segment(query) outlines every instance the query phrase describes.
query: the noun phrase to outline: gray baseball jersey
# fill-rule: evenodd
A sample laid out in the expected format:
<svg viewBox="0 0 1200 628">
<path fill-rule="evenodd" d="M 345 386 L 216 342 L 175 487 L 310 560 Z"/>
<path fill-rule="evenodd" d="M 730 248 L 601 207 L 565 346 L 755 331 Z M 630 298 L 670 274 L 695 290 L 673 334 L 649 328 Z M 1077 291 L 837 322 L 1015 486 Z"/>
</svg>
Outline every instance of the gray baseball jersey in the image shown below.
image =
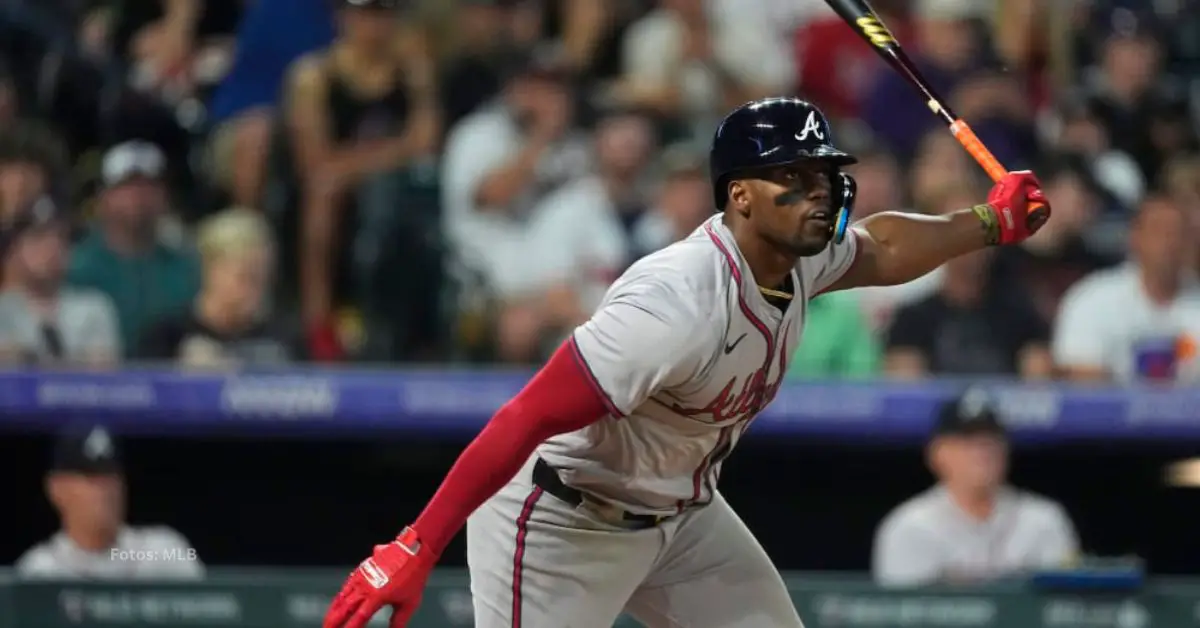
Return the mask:
<svg viewBox="0 0 1200 628">
<path fill-rule="evenodd" d="M 17 576 L 26 579 L 52 579 L 57 580 L 90 579 L 122 579 L 193 580 L 204 578 L 205 570 L 194 549 L 184 536 L 166 526 L 138 527 L 126 526 L 119 531 L 114 546 L 106 550 L 90 551 L 80 547 L 64 533 L 60 532 L 24 553 L 14 565 Z"/>
<path fill-rule="evenodd" d="M 1078 555 L 1078 541 L 1074 529 L 1064 509 L 1058 504 L 1044 497 L 1009 488 L 1002 489 L 992 515 L 985 521 L 972 520 L 954 503 L 944 488 L 935 486 L 900 505 L 884 519 L 877 532 L 873 557 L 873 576 L 879 584 L 889 586 L 913 586 L 941 582 L 976 582 L 1017 575 L 1031 570 L 1061 566 Z"/>
<path fill-rule="evenodd" d="M 857 234 L 813 257 L 800 259 L 791 276 L 795 297 L 784 311 L 765 301 L 721 216 L 714 216 L 687 238 L 637 262 L 611 287 L 593 318 L 575 331 L 570 342 L 576 358 L 607 405 L 609 415 L 589 427 L 548 440 L 505 487 L 468 520 L 468 556 L 477 628 L 610 628 L 623 610 L 651 628 L 686 626 L 690 628 L 803 628 L 784 584 L 766 553 L 715 487 L 723 462 L 759 411 L 775 397 L 802 332 L 808 299 L 829 287 L 851 267 L 857 250 Z M 587 495 L 578 506 L 555 497 L 531 478 L 538 457 L 557 470 L 560 480 Z M 649 528 L 627 528 L 622 511 L 667 517 Z"/>
<path fill-rule="evenodd" d="M 852 229 L 845 240 L 816 256 L 801 258 L 791 275 L 796 295 L 785 312 L 766 302 L 719 214 L 708 220 L 688 238 L 638 261 L 612 286 L 592 319 L 577 329 L 569 342 L 607 404 L 610 416 L 587 428 L 553 438 L 538 449 L 541 456 L 560 471 L 566 483 L 633 512 L 668 515 L 710 501 L 722 464 L 758 412 L 775 397 L 802 334 L 808 300 L 829 287 L 849 269 L 855 257 L 858 236 Z"/>
</svg>

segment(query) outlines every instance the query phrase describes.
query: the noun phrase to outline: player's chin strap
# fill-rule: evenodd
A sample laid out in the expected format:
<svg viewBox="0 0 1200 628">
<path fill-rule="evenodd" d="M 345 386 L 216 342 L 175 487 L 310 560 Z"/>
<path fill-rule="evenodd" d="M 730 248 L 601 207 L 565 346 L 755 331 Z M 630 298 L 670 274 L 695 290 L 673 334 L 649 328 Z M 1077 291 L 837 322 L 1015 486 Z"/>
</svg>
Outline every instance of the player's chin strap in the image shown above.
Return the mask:
<svg viewBox="0 0 1200 628">
<path fill-rule="evenodd" d="M 832 199 L 834 203 L 839 203 L 837 213 L 831 227 L 831 239 L 834 244 L 839 244 L 844 240 L 850 221 L 857 193 L 857 182 L 851 175 L 839 170 L 833 173 L 832 180 Z"/>
</svg>

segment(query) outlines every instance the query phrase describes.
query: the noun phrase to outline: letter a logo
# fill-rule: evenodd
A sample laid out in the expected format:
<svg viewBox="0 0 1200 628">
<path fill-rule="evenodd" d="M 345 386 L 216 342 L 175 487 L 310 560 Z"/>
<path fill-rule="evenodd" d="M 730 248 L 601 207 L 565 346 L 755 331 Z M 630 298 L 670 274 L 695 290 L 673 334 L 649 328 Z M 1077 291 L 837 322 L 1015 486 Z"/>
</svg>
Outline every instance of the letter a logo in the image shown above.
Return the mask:
<svg viewBox="0 0 1200 628">
<path fill-rule="evenodd" d="M 816 111 L 810 111 L 804 126 L 800 132 L 795 137 L 797 140 L 804 141 L 808 139 L 810 134 L 814 135 L 819 140 L 824 141 L 826 138 L 822 126 L 821 121 L 817 118 Z"/>
</svg>

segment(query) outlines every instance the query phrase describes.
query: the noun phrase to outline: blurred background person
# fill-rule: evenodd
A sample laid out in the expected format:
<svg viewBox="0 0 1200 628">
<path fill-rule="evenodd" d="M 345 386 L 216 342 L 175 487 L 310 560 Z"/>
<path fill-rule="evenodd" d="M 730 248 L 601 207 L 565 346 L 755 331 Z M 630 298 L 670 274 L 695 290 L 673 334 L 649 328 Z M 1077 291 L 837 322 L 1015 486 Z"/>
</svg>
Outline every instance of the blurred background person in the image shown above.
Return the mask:
<svg viewBox="0 0 1200 628">
<path fill-rule="evenodd" d="M 1008 69 L 1025 77 L 1029 95 L 1038 106 L 1044 105 L 1054 89 L 1073 78 L 1064 74 L 1064 67 L 1071 59 L 1065 59 L 1064 51 L 1069 49 L 1067 17 L 1073 8 L 1064 3 L 1053 6 L 1033 0 L 1008 0 L 992 4 L 994 9 L 989 20 L 989 30 L 996 55 Z"/>
<path fill-rule="evenodd" d="M 882 359 L 882 353 L 879 340 L 866 318 L 856 294 L 846 291 L 820 295 L 808 304 L 807 329 L 793 357 L 787 372 L 787 377 L 822 380 L 871 378 L 879 375 Z"/>
<path fill-rule="evenodd" d="M 9 226 L 0 233 L 0 248 L 6 260 L 6 283 L 0 294 L 0 360 L 12 364 L 54 366 L 114 366 L 121 357 L 121 341 L 116 312 L 108 296 L 94 289 L 64 286 L 69 254 L 69 222 L 50 197 L 41 197 L 16 214 Z"/>
<path fill-rule="evenodd" d="M 937 214 L 946 209 L 938 203 L 944 191 L 950 187 L 967 184 L 978 184 L 983 176 L 978 167 L 965 152 L 956 140 L 942 129 L 923 133 L 917 146 L 917 152 L 910 163 L 906 178 L 909 194 L 909 205 L 916 211 L 929 214 Z"/>
<path fill-rule="evenodd" d="M 260 213 L 242 208 L 233 208 L 209 217 L 200 226 L 196 235 L 202 268 L 201 288 L 192 309 L 155 322 L 142 338 L 138 358 L 174 362 L 188 367 L 221 368 L 280 366 L 288 360 L 288 349 L 272 327 L 268 297 L 272 279 L 275 249 L 269 226 Z"/>
<path fill-rule="evenodd" d="M 1192 234 L 1192 242 L 1197 243 L 1193 248 L 1193 260 L 1192 267 L 1195 275 L 1200 278 L 1200 156 L 1194 154 L 1178 157 L 1170 161 L 1164 168 L 1164 191 L 1177 204 L 1182 208 L 1187 216 Z"/>
<path fill-rule="evenodd" d="M 209 88 L 223 77 L 229 66 L 233 45 L 233 35 L 244 8 L 242 0 L 215 1 L 211 0 L 112 0 L 96 3 L 91 19 L 106 23 L 103 38 L 106 53 L 127 67 L 135 87 L 170 101 L 180 101 Z"/>
<path fill-rule="evenodd" d="M 687 237 L 715 212 L 713 205 L 711 185 L 709 181 L 705 155 L 686 144 L 676 144 L 664 150 L 658 164 L 661 180 L 651 205 L 633 227 L 632 244 L 635 257 L 639 258 Z"/>
<path fill-rule="evenodd" d="M 847 27 L 844 21 L 818 1 L 776 2 L 762 0 L 761 4 L 770 4 L 782 11 L 808 10 L 807 18 L 795 27 L 790 43 L 793 50 L 797 91 L 820 105 L 828 117 L 861 126 L 857 120 L 861 117 L 872 89 L 883 73 L 888 71 L 886 65 L 880 63 L 876 52 L 862 43 L 861 35 Z M 909 17 L 907 0 L 877 0 L 871 4 L 878 15 L 900 41 L 913 42 L 913 33 Z M 743 10 L 737 0 L 722 0 L 731 11 Z M 774 27 L 788 22 L 772 15 Z"/>
<path fill-rule="evenodd" d="M 1120 266 L 1092 274 L 1070 288 L 1063 299 L 1054 331 L 1053 352 L 1057 365 L 1068 379 L 1087 382 L 1147 380 L 1200 382 L 1200 288 L 1192 264 L 1197 244 L 1188 214 L 1168 196 L 1148 196 L 1136 214 L 1129 236 L 1131 260 Z"/>
<path fill-rule="evenodd" d="M 386 247 L 402 245 L 415 247 L 406 253 L 426 258 L 414 248 L 425 240 L 392 241 L 402 235 L 398 225 L 407 223 L 422 235 L 435 229 L 436 216 L 425 216 L 405 193 L 411 171 L 434 151 L 440 134 L 435 70 L 423 34 L 413 25 L 402 22 L 402 3 L 397 0 L 338 1 L 336 15 L 338 34 L 330 48 L 307 55 L 292 65 L 285 86 L 285 114 L 277 145 L 278 165 L 267 207 L 280 228 L 283 288 L 279 297 L 286 303 L 298 301 L 309 359 L 338 362 L 362 347 L 349 346 L 370 313 L 373 272 Z M 397 207 L 404 207 L 405 222 L 397 218 Z"/>
<path fill-rule="evenodd" d="M 277 125 L 279 100 L 288 66 L 304 55 L 328 46 L 335 37 L 332 4 L 329 0 L 257 0 L 245 4 L 245 13 L 237 32 L 235 50 L 228 73 L 214 91 L 209 107 L 208 170 L 214 184 L 236 205 L 246 207 L 261 207 L 266 183 L 272 134 Z"/>
<path fill-rule="evenodd" d="M 140 338 L 151 322 L 187 309 L 195 297 L 199 282 L 199 268 L 191 251 L 168 244 L 162 236 L 163 221 L 169 214 L 165 156 L 157 146 L 148 142 L 130 141 L 115 146 L 105 153 L 101 168 L 102 189 L 98 196 L 95 216 L 81 242 L 73 249 L 67 277 L 72 286 L 95 289 L 107 295 L 117 310 L 123 356 L 134 356 Z"/>
<path fill-rule="evenodd" d="M 532 273 L 537 279 L 545 301 L 546 325 L 553 338 L 552 348 L 559 343 L 563 334 L 586 321 L 599 305 L 611 284 L 635 259 L 632 241 L 633 233 L 651 201 L 647 176 L 656 142 L 652 121 L 635 112 L 613 112 L 602 116 L 595 132 L 596 174 L 570 182 L 545 198 L 536 209 L 531 235 L 536 247 L 529 252 Z"/>
<path fill-rule="evenodd" d="M 541 202 L 559 188 L 588 175 L 595 168 L 590 140 L 579 131 L 572 88 L 561 59 L 535 54 L 515 62 L 500 98 L 463 119 L 447 137 L 442 180 L 442 198 L 445 205 L 445 229 L 457 260 L 478 276 L 483 288 L 495 299 L 496 352 L 502 362 L 527 362 L 536 354 L 538 333 L 544 317 L 537 299 L 537 278 L 530 268 L 532 244 L 530 225 L 536 223 Z"/>
<path fill-rule="evenodd" d="M 954 259 L 944 266 L 938 292 L 899 309 L 887 333 L 885 371 L 889 376 L 910 379 L 949 374 L 1002 375 L 1041 379 L 1051 377 L 1054 371 L 1049 349 L 1049 329 L 1021 285 L 996 282 L 993 263 L 998 251 L 989 249 Z M 981 197 L 975 187 L 958 187 L 945 190 L 939 213 L 973 205 Z"/>
<path fill-rule="evenodd" d="M 459 0 L 442 12 L 442 28 L 436 33 L 442 45 L 438 49 L 443 70 L 439 88 L 446 128 L 451 128 L 469 114 L 496 98 L 503 88 L 507 63 L 534 42 L 523 41 L 524 35 L 521 31 L 521 23 L 527 8 L 521 0 Z"/>
<path fill-rule="evenodd" d="M 1075 161 L 1081 162 L 1099 188 L 1110 200 L 1103 207 L 1105 213 L 1119 219 L 1126 218 L 1146 192 L 1147 183 L 1141 167 L 1127 152 L 1113 146 L 1109 131 L 1104 125 L 1094 104 L 1070 100 L 1061 104 L 1050 117 L 1046 133 L 1051 155 L 1073 157 Z"/>
<path fill-rule="evenodd" d="M 1062 298 L 1067 289 L 1088 274 L 1120 262 L 1126 255 L 1126 215 L 1116 219 L 1106 219 L 1102 190 L 1082 161 L 1072 157 L 1050 157 L 1038 169 L 1039 176 L 1047 193 L 1054 197 L 1055 224 L 1024 243 L 1022 247 L 1004 252 L 997 262 L 1005 276 L 1024 285 L 1031 298 L 1039 315 L 1046 321 L 1054 321 Z"/>
<path fill-rule="evenodd" d="M 913 59 L 933 88 L 945 97 L 958 115 L 971 121 L 973 129 L 1002 162 L 1013 168 L 1025 163 L 1036 143 L 1029 100 L 1022 85 L 1011 76 L 991 69 L 982 31 L 984 21 L 990 17 L 988 3 L 957 0 L 915 0 L 912 4 L 913 27 L 915 32 Z M 863 114 L 864 120 L 888 147 L 904 160 L 916 154 L 921 137 L 940 123 L 930 115 L 922 99 L 913 97 L 911 85 L 897 72 L 883 72 L 871 91 Z"/>
<path fill-rule="evenodd" d="M 52 466 L 45 480 L 46 495 L 59 517 L 62 529 L 46 541 L 31 548 L 18 559 L 14 568 L 19 578 L 42 580 L 197 580 L 204 577 L 205 569 L 191 544 L 178 532 L 166 526 L 134 527 L 125 522 L 127 494 L 118 441 L 103 425 L 82 426 L 72 426 L 63 430 L 55 445 Z"/>
<path fill-rule="evenodd" d="M 713 19 L 704 0 L 661 0 L 656 9 L 633 24 L 624 35 L 622 55 L 622 74 L 610 95 L 619 104 L 658 112 L 673 128 L 667 139 L 706 139 L 726 111 L 750 100 L 788 92 L 795 77 L 790 58 L 771 45 L 777 40 L 759 29 L 767 27 L 746 13 L 727 11 Z"/>
<path fill-rule="evenodd" d="M 859 220 L 884 211 L 913 211 L 905 196 L 908 186 L 905 181 L 909 178 L 901 168 L 894 155 L 878 146 L 856 153 L 860 162 L 849 167 L 858 182 L 858 194 L 852 219 Z M 902 285 L 858 288 L 848 292 L 858 300 L 866 322 L 875 334 L 882 334 L 888 327 L 897 308 L 921 299 L 935 292 L 941 280 L 941 268 Z M 961 155 L 961 149 L 955 146 L 956 155 L 942 160 L 928 158 L 919 160 L 913 168 L 919 172 L 936 173 L 939 183 L 945 177 L 948 169 L 951 177 L 957 172 L 965 171 L 968 167 Z M 935 183 L 928 183 L 926 187 L 931 187 Z M 947 169 L 947 163 L 954 165 Z M 924 192 L 922 199 L 929 195 Z"/>
<path fill-rule="evenodd" d="M 30 121 L 0 132 L 0 225 L 5 224 L 20 211 L 32 205 L 35 200 L 44 195 L 64 190 L 54 190 L 55 180 L 65 172 L 67 159 L 66 147 L 54 131 L 48 126 Z"/>
<path fill-rule="evenodd" d="M 876 584 L 897 587 L 943 584 L 968 585 L 1027 575 L 1032 571 L 1064 567 L 1079 557 L 1079 539 L 1064 507 L 1047 498 L 1007 485 L 1009 446 L 1002 420 L 985 392 L 973 388 L 941 408 L 933 435 L 926 450 L 927 464 L 937 480 L 935 486 L 899 505 L 881 523 L 876 534 L 872 558 L 872 574 Z"/>
<path fill-rule="evenodd" d="M 1093 71 L 1086 74 L 1083 86 L 1089 106 L 1106 130 L 1114 147 L 1132 156 L 1139 166 L 1146 181 L 1152 186 L 1158 185 L 1161 168 L 1166 158 L 1195 146 L 1195 134 L 1192 129 L 1182 85 L 1165 73 L 1166 53 L 1162 40 L 1167 29 L 1150 4 L 1132 2 L 1106 1 L 1096 3 L 1092 16 L 1090 53 L 1094 62 Z"/>
</svg>

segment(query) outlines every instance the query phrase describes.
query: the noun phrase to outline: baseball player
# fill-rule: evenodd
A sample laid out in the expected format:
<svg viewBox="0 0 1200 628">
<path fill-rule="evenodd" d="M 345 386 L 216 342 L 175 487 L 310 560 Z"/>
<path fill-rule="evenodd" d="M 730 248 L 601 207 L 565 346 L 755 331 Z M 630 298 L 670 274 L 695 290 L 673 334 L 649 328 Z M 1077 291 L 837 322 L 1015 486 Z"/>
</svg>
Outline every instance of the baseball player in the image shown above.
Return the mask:
<svg viewBox="0 0 1200 628">
<path fill-rule="evenodd" d="M 609 628 L 623 611 L 652 628 L 802 627 L 780 575 L 760 545 L 715 487 L 723 463 L 760 410 L 775 397 L 802 333 L 808 300 L 826 291 L 908 282 L 956 256 L 985 247 L 1018 243 L 1040 228 L 1050 214 L 1038 181 L 1030 172 L 1012 172 L 996 184 L 985 203 L 940 217 L 881 212 L 847 229 L 855 192 L 854 179 L 840 169 L 856 160 L 833 146 L 827 119 L 813 104 L 791 97 L 749 102 L 730 113 L 718 127 L 711 148 L 711 176 L 718 213 L 686 239 L 635 263 L 611 288 L 597 312 L 566 341 L 519 394 L 503 407 L 465 450 L 419 518 L 357 567 L 330 606 L 325 628 L 362 627 L 382 606 L 392 606 L 392 627 L 404 626 L 416 608 L 427 578 L 448 541 L 465 523 L 477 628 Z"/>
<path fill-rule="evenodd" d="M 937 583 L 974 584 L 1005 578 L 1015 578 L 1026 572 L 1063 567 L 1079 556 L 1078 536 L 1064 508 L 1049 498 L 1013 487 L 1006 482 L 1008 463 L 1008 435 L 995 404 L 984 390 L 972 388 L 942 406 L 926 451 L 928 464 L 938 480 L 936 485 L 899 505 L 881 522 L 875 537 L 872 571 L 877 585 L 897 587 L 923 586 Z"/>
</svg>

